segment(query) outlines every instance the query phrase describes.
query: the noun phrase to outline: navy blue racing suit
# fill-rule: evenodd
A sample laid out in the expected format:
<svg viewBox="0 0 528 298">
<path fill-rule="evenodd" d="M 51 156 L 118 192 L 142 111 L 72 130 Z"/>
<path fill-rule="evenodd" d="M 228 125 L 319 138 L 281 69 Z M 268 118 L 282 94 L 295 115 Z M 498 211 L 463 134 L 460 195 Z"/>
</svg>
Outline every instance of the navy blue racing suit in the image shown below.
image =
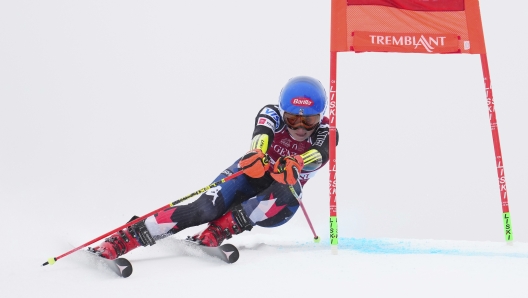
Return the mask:
<svg viewBox="0 0 528 298">
<path fill-rule="evenodd" d="M 260 110 L 255 119 L 255 125 L 253 136 L 267 136 L 267 153 L 270 159 L 270 169 L 262 178 L 251 178 L 245 175 L 241 175 L 215 187 L 200 195 L 200 197 L 190 204 L 171 207 L 146 219 L 145 223 L 152 236 L 156 239 L 160 239 L 178 232 L 186 228 L 210 222 L 220 217 L 235 206 L 241 207 L 249 219 L 252 226 L 271 227 L 279 226 L 290 220 L 297 210 L 299 205 L 296 195 L 301 198 L 303 185 L 320 169 L 326 164 L 329 158 L 329 123 L 328 117 L 324 117 L 309 138 L 303 141 L 297 141 L 291 137 L 282 118 L 277 105 L 267 105 Z M 300 173 L 299 180 L 293 187 L 295 195 L 288 185 L 282 184 L 274 180 L 270 175 L 274 163 L 282 156 L 292 156 L 301 154 L 313 149 L 321 154 L 316 162 L 305 165 Z M 238 171 L 238 159 L 233 164 L 221 173 L 214 181 L 220 180 Z"/>
</svg>

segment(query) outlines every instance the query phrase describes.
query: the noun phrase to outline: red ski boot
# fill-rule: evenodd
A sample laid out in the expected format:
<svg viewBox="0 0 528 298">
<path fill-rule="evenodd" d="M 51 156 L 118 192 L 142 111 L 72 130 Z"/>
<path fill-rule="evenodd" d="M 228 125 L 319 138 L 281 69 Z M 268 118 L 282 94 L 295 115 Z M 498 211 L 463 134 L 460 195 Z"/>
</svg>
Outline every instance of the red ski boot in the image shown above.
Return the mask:
<svg viewBox="0 0 528 298">
<path fill-rule="evenodd" d="M 107 259 L 113 260 L 127 253 L 141 245 L 137 239 L 131 235 L 127 229 L 118 232 L 105 239 L 105 241 L 98 246 L 94 248 L 87 248 L 92 252 L 98 254 L 98 255 Z"/>
<path fill-rule="evenodd" d="M 237 206 L 240 208 L 236 208 L 232 211 L 227 212 L 219 218 L 210 222 L 207 228 L 199 234 L 193 236 L 192 239 L 198 242 L 202 245 L 213 247 L 218 247 L 226 239 L 230 239 L 234 235 L 239 234 L 246 230 L 250 231 L 252 227 L 249 219 L 241 207 L 242 206 Z"/>
<path fill-rule="evenodd" d="M 105 241 L 95 248 L 88 248 L 89 251 L 107 259 L 113 260 L 123 255 L 140 246 L 155 245 L 155 241 L 150 234 L 143 221 L 140 221 L 134 225 L 113 234 L 109 237 L 105 239 Z M 131 221 L 137 218 L 135 215 L 130 221 Z"/>
</svg>

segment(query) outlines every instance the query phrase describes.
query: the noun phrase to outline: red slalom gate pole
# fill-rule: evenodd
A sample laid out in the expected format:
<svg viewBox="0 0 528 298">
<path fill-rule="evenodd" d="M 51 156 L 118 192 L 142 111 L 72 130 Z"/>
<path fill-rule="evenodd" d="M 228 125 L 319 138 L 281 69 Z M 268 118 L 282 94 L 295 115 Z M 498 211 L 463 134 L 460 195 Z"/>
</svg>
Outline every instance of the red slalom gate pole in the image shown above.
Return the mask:
<svg viewBox="0 0 528 298">
<path fill-rule="evenodd" d="M 121 226 L 94 239 L 59 256 L 52 258 L 50 258 L 41 266 L 52 265 L 57 261 L 62 258 L 67 256 L 74 252 L 79 250 L 116 232 L 133 225 L 153 215 L 166 209 L 174 206 L 184 201 L 189 198 L 194 196 L 205 192 L 211 188 L 215 187 L 239 176 L 243 173 L 243 171 L 239 171 L 225 178 L 218 181 L 214 182 L 207 186 L 201 189 L 179 199 L 173 202 L 155 210 L 145 215 L 127 223 Z"/>
<path fill-rule="evenodd" d="M 497 173 L 499 182 L 502 209 L 502 213 L 505 239 L 507 243 L 511 244 L 513 240 L 513 235 L 510 215 L 505 175 L 500 142 L 497 122 L 490 76 L 488 62 L 486 54 L 481 54 L 481 62 L 483 73 L 488 107 L 489 113 L 489 117 L 496 160 Z"/>
<path fill-rule="evenodd" d="M 330 215 L 330 241 L 332 254 L 338 254 L 338 232 L 337 213 L 336 190 L 337 183 L 336 178 L 336 130 L 336 94 L 337 66 L 337 51 L 331 51 L 330 56 L 330 100 L 329 105 L 330 109 L 329 114 L 330 121 L 329 140 L 329 183 Z"/>
</svg>

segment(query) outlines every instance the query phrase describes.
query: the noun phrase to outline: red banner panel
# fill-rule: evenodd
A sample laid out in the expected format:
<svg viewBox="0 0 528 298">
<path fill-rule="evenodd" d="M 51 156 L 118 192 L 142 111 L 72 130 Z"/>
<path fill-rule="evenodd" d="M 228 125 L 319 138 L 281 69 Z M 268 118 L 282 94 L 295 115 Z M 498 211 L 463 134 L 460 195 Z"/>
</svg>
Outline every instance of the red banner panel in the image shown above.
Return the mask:
<svg viewBox="0 0 528 298">
<path fill-rule="evenodd" d="M 464 11 L 464 0 L 347 0 L 347 5 L 376 5 L 387 6 L 402 9 L 418 11 Z"/>
</svg>

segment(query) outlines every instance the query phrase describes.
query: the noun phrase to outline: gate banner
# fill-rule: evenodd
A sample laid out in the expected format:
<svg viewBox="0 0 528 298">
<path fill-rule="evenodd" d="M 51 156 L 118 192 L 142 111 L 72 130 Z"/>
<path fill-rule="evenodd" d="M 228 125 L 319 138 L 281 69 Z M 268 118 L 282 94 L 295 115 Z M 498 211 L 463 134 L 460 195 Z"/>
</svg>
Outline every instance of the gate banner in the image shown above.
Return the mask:
<svg viewBox="0 0 528 298">
<path fill-rule="evenodd" d="M 331 51 L 379 52 L 422 53 L 452 53 L 485 54 L 485 47 L 478 0 L 332 0 Z"/>
</svg>

